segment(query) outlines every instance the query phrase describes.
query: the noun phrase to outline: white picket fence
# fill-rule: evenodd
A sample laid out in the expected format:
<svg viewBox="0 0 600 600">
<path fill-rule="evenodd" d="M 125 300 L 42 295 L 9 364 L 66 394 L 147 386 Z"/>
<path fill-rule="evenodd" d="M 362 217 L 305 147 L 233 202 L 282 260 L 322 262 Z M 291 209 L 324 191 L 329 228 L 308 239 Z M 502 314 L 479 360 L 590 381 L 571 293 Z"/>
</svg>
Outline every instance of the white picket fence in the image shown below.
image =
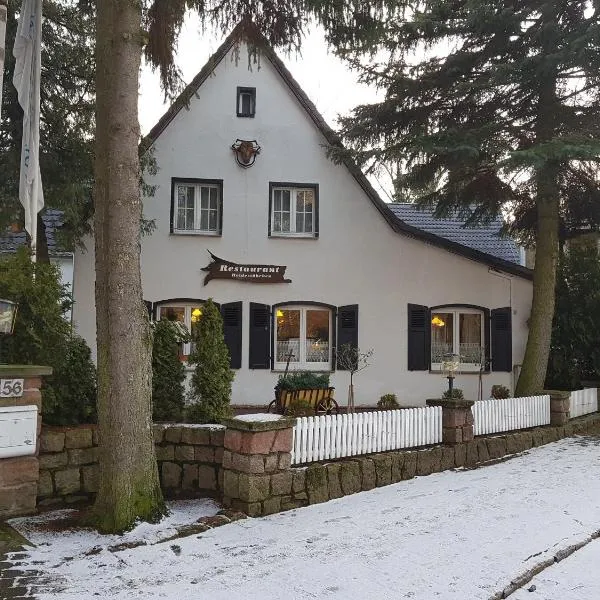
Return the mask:
<svg viewBox="0 0 600 600">
<path fill-rule="evenodd" d="M 292 464 L 301 464 L 317 461 L 412 447 L 441 443 L 442 439 L 442 407 L 424 407 L 397 410 L 303 417 L 297 419 L 297 423 L 293 431 L 294 436 L 292 458 Z"/>
<path fill-rule="evenodd" d="M 598 390 L 595 388 L 588 388 L 571 392 L 570 399 L 570 417 L 572 418 L 598 411 Z"/>
<path fill-rule="evenodd" d="M 480 435 L 521 429 L 550 424 L 550 395 L 537 396 L 500 399 L 494 399 L 478 401 L 473 405 L 472 410 L 474 421 L 474 435 Z"/>
</svg>

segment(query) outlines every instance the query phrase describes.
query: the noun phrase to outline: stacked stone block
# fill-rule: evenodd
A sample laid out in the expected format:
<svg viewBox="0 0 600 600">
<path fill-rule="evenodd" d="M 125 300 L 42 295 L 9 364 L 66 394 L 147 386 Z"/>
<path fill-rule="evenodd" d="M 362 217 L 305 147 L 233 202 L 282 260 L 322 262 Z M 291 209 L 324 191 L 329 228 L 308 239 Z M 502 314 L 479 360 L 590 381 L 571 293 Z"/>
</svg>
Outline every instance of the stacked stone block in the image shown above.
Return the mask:
<svg viewBox="0 0 600 600">
<path fill-rule="evenodd" d="M 179 498 L 204 496 L 218 497 L 222 488 L 221 464 L 223 460 L 223 442 L 226 428 L 221 425 L 154 425 L 154 435 L 161 485 L 166 496 Z"/>
<path fill-rule="evenodd" d="M 261 415 L 252 415 L 254 420 L 231 419 L 226 422 L 223 459 L 223 502 L 225 506 L 240 510 L 251 516 L 266 515 L 297 506 L 299 502 L 306 502 L 306 495 L 302 499 L 293 497 L 293 487 L 300 488 L 301 484 L 294 481 L 294 476 L 290 468 L 292 446 L 294 419 L 280 417 L 273 420 L 273 415 L 263 415 L 265 420 L 261 421 Z M 298 494 L 302 496 L 303 490 L 299 490 Z"/>
<path fill-rule="evenodd" d="M 24 379 L 23 396 L 0 398 L 0 407 L 6 407 L 35 405 L 38 411 L 37 430 L 38 440 L 35 455 L 29 456 L 0 459 L 0 519 L 6 518 L 17 515 L 30 514 L 36 512 L 36 503 L 39 475 L 39 467 L 37 455 L 39 450 L 39 436 L 41 429 L 41 396 L 40 389 L 43 376 L 51 374 L 52 368 L 28 365 L 24 366 L 16 365 L 0 365 L 0 379 Z"/>
<path fill-rule="evenodd" d="M 70 504 L 81 501 L 87 500 L 98 490 L 99 476 L 97 438 L 96 425 L 85 425 L 74 427 L 44 427 L 40 439 L 40 478 L 38 488 L 38 505 L 47 506 L 65 503 Z"/>
<path fill-rule="evenodd" d="M 544 393 L 551 395 L 550 396 L 551 425 L 558 426 L 562 426 L 568 423 L 570 419 L 570 392 L 566 391 L 560 391 L 552 390 Z"/>
<path fill-rule="evenodd" d="M 474 431 L 473 427 L 474 423 L 473 416 L 471 409 L 475 401 L 450 399 L 431 399 L 426 401 L 428 406 L 442 406 L 442 443 L 452 445 L 470 441 L 474 439 Z"/>
</svg>

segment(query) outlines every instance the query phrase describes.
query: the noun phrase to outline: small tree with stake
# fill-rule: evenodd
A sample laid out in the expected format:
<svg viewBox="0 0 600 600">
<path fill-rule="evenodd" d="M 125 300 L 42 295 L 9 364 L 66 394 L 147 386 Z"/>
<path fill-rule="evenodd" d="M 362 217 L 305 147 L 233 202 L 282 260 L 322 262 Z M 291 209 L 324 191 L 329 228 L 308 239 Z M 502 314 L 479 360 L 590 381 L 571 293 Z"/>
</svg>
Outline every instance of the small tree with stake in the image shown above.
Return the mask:
<svg viewBox="0 0 600 600">
<path fill-rule="evenodd" d="M 370 366 L 370 360 L 374 353 L 373 348 L 363 352 L 358 347 L 351 344 L 344 344 L 338 349 L 337 356 L 337 368 L 349 371 L 350 375 L 350 382 L 348 392 L 348 399 L 347 412 L 351 414 L 355 410 L 353 378 L 355 374 Z"/>
</svg>

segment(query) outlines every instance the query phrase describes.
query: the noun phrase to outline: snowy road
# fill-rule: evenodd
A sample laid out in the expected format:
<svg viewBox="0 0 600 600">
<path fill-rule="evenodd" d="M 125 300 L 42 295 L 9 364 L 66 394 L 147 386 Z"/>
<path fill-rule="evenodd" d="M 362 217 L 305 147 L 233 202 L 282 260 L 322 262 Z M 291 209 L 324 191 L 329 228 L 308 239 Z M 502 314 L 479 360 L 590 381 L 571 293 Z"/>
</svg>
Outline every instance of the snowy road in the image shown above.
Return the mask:
<svg viewBox="0 0 600 600">
<path fill-rule="evenodd" d="M 35 594 L 41 599 L 76 600 L 98 597 L 109 600 L 140 599 L 193 600 L 303 600 L 313 598 L 328 600 L 478 600 L 487 600 L 520 574 L 565 547 L 581 541 L 600 528 L 600 441 L 596 438 L 573 438 L 538 448 L 508 461 L 473 470 L 442 473 L 420 478 L 322 504 L 261 519 L 249 519 L 215 529 L 199 536 L 147 547 L 68 558 L 58 535 L 31 541 L 48 543 L 32 551 L 25 563 L 48 576 L 47 592 Z M 594 594 L 556 596 L 557 600 L 599 598 Z M 519 599 L 555 598 L 520 591 Z M 567 560 L 583 560 L 582 569 L 587 569 L 584 549 Z"/>
</svg>

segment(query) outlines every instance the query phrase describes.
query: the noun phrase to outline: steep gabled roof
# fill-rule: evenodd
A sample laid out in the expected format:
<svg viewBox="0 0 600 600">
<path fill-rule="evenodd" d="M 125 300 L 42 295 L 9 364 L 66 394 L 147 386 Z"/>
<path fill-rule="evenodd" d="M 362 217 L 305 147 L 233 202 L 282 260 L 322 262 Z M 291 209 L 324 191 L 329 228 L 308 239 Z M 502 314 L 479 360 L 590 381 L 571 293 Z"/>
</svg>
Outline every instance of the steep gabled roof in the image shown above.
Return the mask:
<svg viewBox="0 0 600 600">
<path fill-rule="evenodd" d="M 359 167 L 350 158 L 344 158 L 342 162 L 392 229 L 397 232 L 484 264 L 527 279 L 532 279 L 532 270 L 483 251 L 475 247 L 471 247 L 421 228 L 402 219 L 391 210 L 389 205 L 382 200 Z M 202 84 L 213 72 L 222 59 L 226 57 L 230 50 L 243 38 L 244 30 L 240 23 L 229 35 L 200 71 L 183 91 L 142 141 L 141 146 L 142 151 L 150 147 L 180 111 L 187 106 Z M 261 55 L 267 58 L 330 145 L 342 147 L 341 139 L 325 120 L 264 37 L 260 37 L 261 41 L 260 47 Z"/>
</svg>

